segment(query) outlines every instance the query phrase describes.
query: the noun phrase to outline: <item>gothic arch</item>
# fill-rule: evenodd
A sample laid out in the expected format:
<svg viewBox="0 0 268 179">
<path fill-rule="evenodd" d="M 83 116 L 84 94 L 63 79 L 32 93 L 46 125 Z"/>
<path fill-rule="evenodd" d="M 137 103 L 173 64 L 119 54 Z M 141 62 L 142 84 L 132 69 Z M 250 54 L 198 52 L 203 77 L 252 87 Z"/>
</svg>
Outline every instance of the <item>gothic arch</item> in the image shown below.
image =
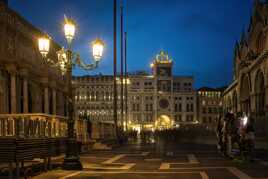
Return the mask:
<svg viewBox="0 0 268 179">
<path fill-rule="evenodd" d="M 261 43 L 259 42 L 264 41 L 263 38 L 265 34 L 262 33 L 263 25 L 261 22 L 256 22 L 253 26 L 252 32 L 251 30 L 249 33 L 249 42 L 248 40 L 249 48 L 251 49 L 255 52 L 259 53 L 258 48 L 258 47 Z"/>
<path fill-rule="evenodd" d="M 241 79 L 240 94 L 240 99 L 242 113 L 243 112 L 249 113 L 251 108 L 250 103 L 250 79 L 248 75 L 244 74 Z"/>
<path fill-rule="evenodd" d="M 256 73 L 254 87 L 255 98 L 255 102 L 256 114 L 258 115 L 262 115 L 264 114 L 265 102 L 265 94 L 264 77 L 264 73 L 260 70 Z"/>
<path fill-rule="evenodd" d="M 233 112 L 235 112 L 236 113 L 238 108 L 238 104 L 237 93 L 238 92 L 234 91 L 232 99 L 233 101 Z"/>
<path fill-rule="evenodd" d="M 230 112 L 231 112 L 232 106 L 232 100 L 231 96 L 228 96 L 227 99 L 227 105 L 228 103 L 227 107 L 227 111 Z"/>
<path fill-rule="evenodd" d="M 257 35 L 256 42 L 256 51 L 258 54 L 263 52 L 263 51 L 265 47 L 266 37 L 264 33 L 262 32 L 261 32 Z"/>
</svg>

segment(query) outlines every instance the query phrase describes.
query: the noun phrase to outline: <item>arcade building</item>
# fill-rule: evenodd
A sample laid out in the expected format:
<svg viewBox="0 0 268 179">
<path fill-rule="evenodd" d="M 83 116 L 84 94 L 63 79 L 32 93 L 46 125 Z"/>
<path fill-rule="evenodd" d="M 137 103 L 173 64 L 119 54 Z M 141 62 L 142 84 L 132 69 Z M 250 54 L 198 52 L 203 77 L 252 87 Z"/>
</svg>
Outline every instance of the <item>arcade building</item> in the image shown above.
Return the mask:
<svg viewBox="0 0 268 179">
<path fill-rule="evenodd" d="M 127 85 L 127 95 L 123 94 L 123 99 L 127 98 L 127 104 L 128 108 L 127 113 L 124 108 L 121 116 L 120 93 L 120 85 L 118 85 L 118 113 L 119 121 L 123 121 L 122 125 L 127 126 L 128 129 L 133 129 L 138 131 L 145 130 L 165 129 L 169 128 L 178 127 L 184 124 L 197 124 L 196 92 L 193 88 L 194 80 L 192 76 L 173 76 L 173 62 L 166 52 L 160 50 L 160 53 L 155 56 L 151 65 L 152 73 L 140 72 L 128 74 Z M 94 76 L 82 76 L 73 78 L 76 85 L 75 97 L 76 103 L 76 115 L 87 115 L 91 121 L 106 121 L 106 123 L 113 121 L 113 76 L 103 75 L 98 75 Z M 118 84 L 120 83 L 120 79 L 118 79 Z M 119 118 L 123 116 L 123 120 Z"/>
<path fill-rule="evenodd" d="M 267 120 L 268 116 L 268 70 L 267 72 L 268 63 L 267 59 L 268 55 L 267 51 L 268 47 L 268 30 L 267 18 L 268 10 L 268 3 L 255 0 L 253 11 L 247 32 L 242 33 L 241 37 L 239 42 L 236 42 L 234 50 L 233 67 L 233 81 L 223 93 L 225 111 L 231 111 L 235 113 L 241 112 L 251 116 L 255 120 L 256 130 L 257 134 L 262 135 L 267 134 L 267 130 L 268 124 Z"/>
</svg>

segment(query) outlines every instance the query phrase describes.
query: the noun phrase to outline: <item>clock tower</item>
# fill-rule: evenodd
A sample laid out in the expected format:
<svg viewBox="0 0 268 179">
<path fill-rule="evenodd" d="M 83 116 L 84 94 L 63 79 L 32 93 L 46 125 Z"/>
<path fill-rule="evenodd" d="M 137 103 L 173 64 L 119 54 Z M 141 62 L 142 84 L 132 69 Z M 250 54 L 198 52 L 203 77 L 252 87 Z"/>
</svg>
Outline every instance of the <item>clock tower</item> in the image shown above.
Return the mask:
<svg viewBox="0 0 268 179">
<path fill-rule="evenodd" d="M 167 128 L 172 127 L 173 123 L 173 117 L 172 113 L 173 105 L 173 86 L 172 67 L 173 63 L 171 59 L 166 52 L 162 51 L 160 51 L 160 53 L 156 55 L 155 59 L 151 65 L 156 86 L 155 92 L 155 96 L 157 96 L 155 100 L 156 114 L 157 112 L 156 120 L 157 118 L 156 124 L 158 124 L 159 125 L 155 127 L 157 128 Z M 165 119 L 165 126 L 160 125 L 163 124 L 163 120 L 161 119 Z M 165 116 L 164 118 L 162 117 Z"/>
<path fill-rule="evenodd" d="M 153 70 L 153 75 L 156 80 L 157 80 L 157 91 L 160 92 L 171 92 L 172 78 L 172 61 L 169 57 L 167 53 L 163 51 L 160 51 L 160 53 L 156 55 L 156 56 L 151 66 Z"/>
</svg>

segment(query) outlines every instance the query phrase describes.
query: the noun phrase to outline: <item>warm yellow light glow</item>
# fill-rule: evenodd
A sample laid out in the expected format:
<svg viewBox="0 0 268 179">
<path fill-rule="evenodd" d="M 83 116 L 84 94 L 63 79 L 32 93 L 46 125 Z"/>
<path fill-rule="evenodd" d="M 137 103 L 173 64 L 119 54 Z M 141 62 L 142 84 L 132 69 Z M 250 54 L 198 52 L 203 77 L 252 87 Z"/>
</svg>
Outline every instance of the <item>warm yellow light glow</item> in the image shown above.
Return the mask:
<svg viewBox="0 0 268 179">
<path fill-rule="evenodd" d="M 48 38 L 44 37 L 40 38 L 39 37 L 38 42 L 39 50 L 42 56 L 45 57 L 46 57 L 49 51 L 50 44 L 50 40 Z"/>
<path fill-rule="evenodd" d="M 152 69 L 154 67 L 154 63 L 151 63 L 150 66 Z"/>
<path fill-rule="evenodd" d="M 173 121 L 168 117 L 170 116 L 165 115 L 161 115 L 157 120 L 156 122 L 155 120 L 155 128 L 160 129 L 167 129 L 172 127 L 173 123 Z"/>
<path fill-rule="evenodd" d="M 68 43 L 71 43 L 74 37 L 75 33 L 75 24 L 73 20 L 71 19 L 65 18 L 64 29 L 65 36 L 66 38 Z"/>
<path fill-rule="evenodd" d="M 98 39 L 96 39 L 92 44 L 93 56 L 96 61 L 99 61 L 102 57 L 104 48 L 104 44 L 102 40 Z"/>
<path fill-rule="evenodd" d="M 123 82 L 123 84 L 127 84 L 127 85 L 131 84 L 131 82 L 129 78 L 125 79 L 124 77 Z M 116 80 L 117 84 L 121 84 L 121 79 L 120 78 L 116 78 Z"/>
</svg>

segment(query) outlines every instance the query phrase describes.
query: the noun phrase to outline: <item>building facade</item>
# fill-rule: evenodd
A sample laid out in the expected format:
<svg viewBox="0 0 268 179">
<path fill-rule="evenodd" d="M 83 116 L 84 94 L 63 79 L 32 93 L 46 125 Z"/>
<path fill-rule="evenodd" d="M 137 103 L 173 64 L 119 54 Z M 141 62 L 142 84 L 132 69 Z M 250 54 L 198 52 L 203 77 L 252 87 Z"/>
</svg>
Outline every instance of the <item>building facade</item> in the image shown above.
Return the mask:
<svg viewBox="0 0 268 179">
<path fill-rule="evenodd" d="M 111 76 L 95 75 L 97 76 L 82 76 L 72 77 L 75 85 L 75 115 L 77 120 L 80 121 L 80 125 L 82 129 L 78 131 L 78 135 L 84 136 L 84 134 L 92 136 L 86 136 L 89 138 L 96 138 L 94 139 L 103 138 L 114 138 L 113 123 L 113 77 Z M 90 127 L 89 123 L 86 119 L 90 119 Z M 91 135 L 89 132 L 91 129 L 95 131 L 91 131 Z M 79 125 L 79 123 L 76 124 Z"/>
<path fill-rule="evenodd" d="M 65 83 L 64 76 L 61 75 L 60 70 L 56 68 L 52 68 L 44 62 L 38 50 L 38 38 L 45 34 L 29 23 L 19 15 L 1 3 L 0 10 L 0 22 L 1 26 L 0 33 L 0 41 L 1 39 L 0 49 L 0 113 L 41 113 L 65 115 L 64 104 L 66 93 L 64 86 Z M 51 52 L 48 58 L 56 59 L 56 51 L 61 48 L 54 42 L 51 45 Z"/>
<path fill-rule="evenodd" d="M 161 51 L 155 58 L 151 66 L 152 68 L 152 74 L 143 73 L 141 72 L 130 74 L 128 74 L 128 79 L 124 81 L 127 83 L 127 94 L 123 96 L 124 101 L 127 96 L 127 103 L 128 109 L 127 114 L 124 107 L 123 114 L 121 116 L 120 91 L 120 79 L 118 79 L 118 111 L 119 120 L 120 122 L 123 115 L 124 122 L 121 124 L 131 129 L 139 130 L 150 130 L 170 128 L 178 126 L 182 124 L 197 124 L 197 118 L 196 93 L 193 87 L 194 79 L 190 76 L 174 76 L 172 72 L 173 65 L 172 61 L 164 51 Z M 75 77 L 76 89 L 75 95 L 76 103 L 76 112 L 77 116 L 82 115 L 87 115 L 93 121 L 113 121 L 113 76 L 96 75 L 98 76 L 89 76 Z"/>
<path fill-rule="evenodd" d="M 16 168 L 18 179 L 20 174 L 19 163 L 36 158 L 41 158 L 45 161 L 49 161 L 52 156 L 56 156 L 64 153 L 67 134 L 66 90 L 65 86 L 66 82 L 59 69 L 55 67 L 51 67 L 45 63 L 40 54 L 38 48 L 38 38 L 46 35 L 32 25 L 14 11 L 8 7 L 7 1 L 0 1 L 0 95 L 0 162 L 5 164 L 9 163 L 10 171 L 14 170 L 14 163 L 16 163 Z M 55 42 L 51 40 L 49 59 L 56 60 L 57 57 L 55 52 L 60 48 Z M 48 165 L 44 164 L 45 168 Z"/>
<path fill-rule="evenodd" d="M 249 27 L 247 32 L 242 33 L 240 41 L 236 42 L 234 50 L 233 69 L 233 81 L 229 86 L 224 92 L 224 107 L 226 111 L 243 112 L 251 116 L 255 121 L 258 133 L 267 134 L 267 130 L 268 122 L 267 124 L 268 110 L 268 70 L 267 72 L 268 62 L 267 60 L 268 56 L 267 51 L 268 47 L 267 28 L 268 27 L 267 23 L 268 3 L 255 0 L 254 5 L 253 12 L 251 18 Z"/>
<path fill-rule="evenodd" d="M 224 88 L 216 88 L 202 87 L 197 90 L 198 97 L 197 102 L 198 114 L 199 122 L 204 125 L 208 127 L 209 129 L 213 129 L 215 126 L 216 122 L 220 115 L 223 115 L 223 100 L 222 95 Z"/>
</svg>

